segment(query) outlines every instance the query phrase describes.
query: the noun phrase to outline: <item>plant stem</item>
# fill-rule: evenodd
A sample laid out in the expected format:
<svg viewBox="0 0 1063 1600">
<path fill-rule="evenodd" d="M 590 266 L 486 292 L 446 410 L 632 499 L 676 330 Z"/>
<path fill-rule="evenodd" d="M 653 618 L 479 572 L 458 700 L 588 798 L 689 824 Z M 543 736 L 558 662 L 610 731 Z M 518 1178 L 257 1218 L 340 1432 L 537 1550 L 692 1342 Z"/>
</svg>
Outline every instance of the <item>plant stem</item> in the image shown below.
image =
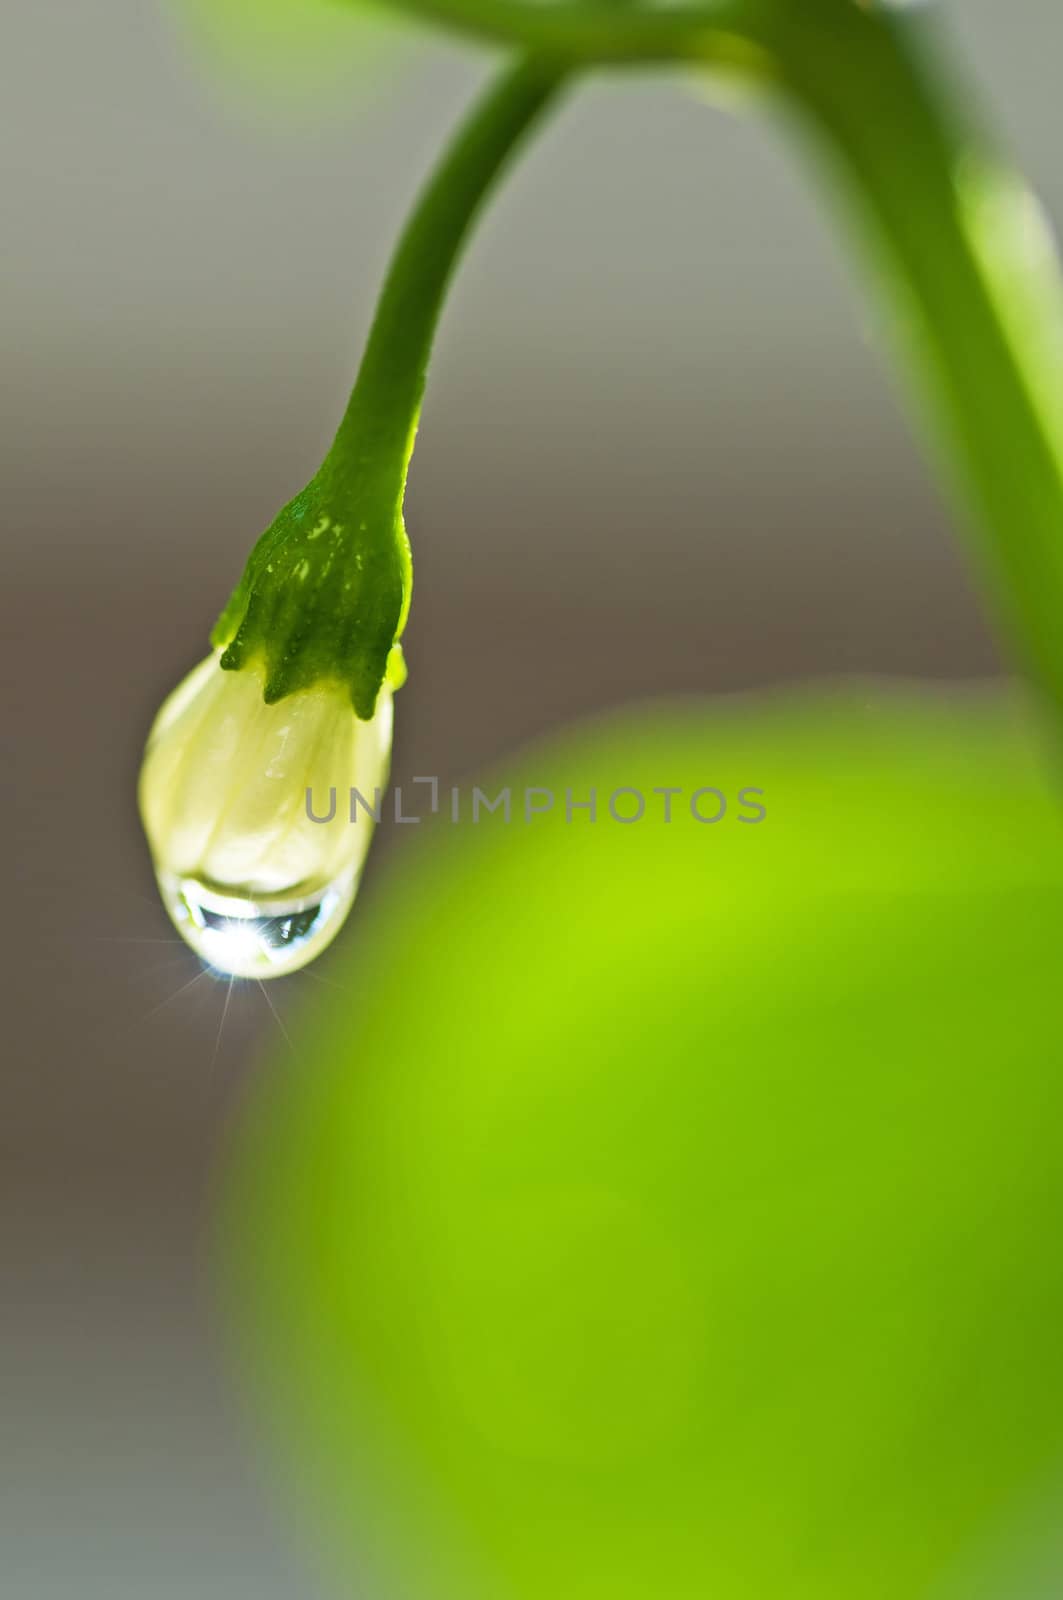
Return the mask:
<svg viewBox="0 0 1063 1600">
<path fill-rule="evenodd" d="M 774 83 L 841 179 L 896 314 L 896 339 L 945 450 L 947 467 L 961 480 L 982 529 L 980 562 L 1028 666 L 1063 715 L 1063 302 L 1058 265 L 1032 199 L 961 109 L 931 42 L 926 17 L 846 0 L 728 0 L 714 6 L 612 8 L 576 0 L 542 6 L 523 0 L 392 0 L 401 8 L 486 38 L 505 39 L 586 64 L 730 64 Z"/>
<path fill-rule="evenodd" d="M 359 715 L 370 716 L 390 649 L 405 620 L 411 582 L 401 503 L 434 332 L 449 282 L 472 222 L 499 172 L 578 60 L 728 62 L 774 79 L 841 179 L 898 311 L 897 339 L 980 519 L 982 565 L 1029 666 L 1063 716 L 1063 306 L 1058 267 L 1032 201 L 1015 178 L 987 157 L 985 142 L 963 116 L 926 40 L 924 20 L 840 0 L 723 0 L 709 11 L 528 4 L 526 0 L 398 0 L 401 5 L 495 37 L 515 35 L 538 52 L 510 71 L 474 112 L 421 196 L 391 264 L 350 403 L 322 469 L 264 535 L 214 636 L 235 668 L 256 652 L 267 659 L 267 698 L 274 699 L 329 675 L 347 680 Z"/>
<path fill-rule="evenodd" d="M 1033 198 L 1012 173 L 988 155 L 986 142 L 960 110 L 922 18 L 853 9 L 823 28 L 797 21 L 776 40 L 790 102 L 817 137 L 852 204 L 891 294 L 901 349 L 983 529 L 979 558 L 1021 653 L 1058 714 L 1063 716 L 1063 299 L 1056 255 Z"/>
<path fill-rule="evenodd" d="M 264 665 L 267 702 L 330 679 L 347 684 L 358 716 L 370 718 L 410 604 L 411 568 L 402 515 L 403 496 L 433 339 L 449 282 L 472 225 L 490 189 L 524 137 L 560 89 L 566 69 L 530 57 L 503 74 L 464 124 L 419 198 L 391 261 L 350 401 L 325 461 L 308 486 L 285 506 L 254 548 L 240 583 L 211 637 L 223 650 L 222 667 L 236 670 L 255 659 Z"/>
<path fill-rule="evenodd" d="M 394 251 L 375 312 L 356 383 L 323 470 L 357 478 L 364 492 L 367 477 L 400 503 L 418 418 L 433 340 L 446 293 L 469 230 L 491 187 L 527 132 L 560 90 L 564 70 L 528 58 L 506 73 L 475 109 L 425 186 Z"/>
</svg>

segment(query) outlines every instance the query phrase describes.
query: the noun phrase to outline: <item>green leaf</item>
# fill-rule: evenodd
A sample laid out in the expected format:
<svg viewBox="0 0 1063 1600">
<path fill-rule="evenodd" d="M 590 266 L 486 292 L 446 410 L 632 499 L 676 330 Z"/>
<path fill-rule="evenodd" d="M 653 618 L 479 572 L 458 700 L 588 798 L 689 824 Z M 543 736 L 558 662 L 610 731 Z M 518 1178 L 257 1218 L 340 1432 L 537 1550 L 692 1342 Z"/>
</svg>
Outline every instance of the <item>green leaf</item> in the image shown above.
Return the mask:
<svg viewBox="0 0 1063 1600">
<path fill-rule="evenodd" d="M 377 68 L 404 28 L 400 18 L 383 10 L 348 0 L 341 5 L 334 0 L 167 0 L 177 30 L 206 72 L 251 104 L 263 106 L 272 118 L 280 112 L 324 122 L 350 115 L 353 90 L 367 91 L 369 68 Z"/>
<path fill-rule="evenodd" d="M 344 1578 L 375 1572 L 373 1592 L 571 1600 L 913 1600 L 1003 1560 L 1002 1593 L 1017 1593 L 1014 1542 L 1057 1488 L 1063 1459 L 1063 1108 L 1058 975 L 1063 936 L 1063 832 L 1031 739 L 1014 705 L 853 691 L 822 697 L 648 711 L 545 746 L 483 788 L 512 787 L 514 820 L 440 821 L 349 945 L 344 985 L 295 1030 L 295 1058 L 275 1069 L 243 1131 L 230 1180 L 226 1238 L 227 1288 L 251 1389 L 269 1416 L 297 1498 Z M 610 819 L 607 798 L 620 787 L 642 791 L 647 815 L 629 826 Z M 708 785 L 727 796 L 728 814 L 711 826 L 691 817 L 690 795 Z M 552 813 L 521 821 L 524 785 L 556 791 Z M 740 822 L 739 789 L 762 789 L 763 822 Z M 597 789 L 598 820 L 563 809 Z M 665 823 L 659 786 L 682 788 Z"/>
</svg>

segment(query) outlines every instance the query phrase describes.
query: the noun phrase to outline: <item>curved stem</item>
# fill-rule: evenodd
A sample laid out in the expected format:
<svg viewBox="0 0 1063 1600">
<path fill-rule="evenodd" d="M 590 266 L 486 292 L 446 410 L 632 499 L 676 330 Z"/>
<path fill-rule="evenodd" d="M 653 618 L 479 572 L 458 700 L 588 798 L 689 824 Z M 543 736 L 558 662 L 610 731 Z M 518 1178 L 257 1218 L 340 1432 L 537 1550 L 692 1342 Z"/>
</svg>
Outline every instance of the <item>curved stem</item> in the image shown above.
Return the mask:
<svg viewBox="0 0 1063 1600">
<path fill-rule="evenodd" d="M 346 684 L 359 717 L 371 718 L 381 684 L 395 674 L 392 653 L 407 616 L 412 569 L 402 516 L 403 495 L 433 339 L 446 292 L 462 248 L 486 196 L 521 141 L 563 85 L 565 68 L 530 58 L 504 73 L 466 122 L 420 196 L 391 261 L 351 398 L 332 446 L 316 476 L 281 512 L 256 544 L 238 586 L 211 636 L 225 669 L 238 669 L 255 660 L 263 669 L 267 702 L 331 679 Z"/>
<path fill-rule="evenodd" d="M 475 109 L 423 189 L 391 259 L 351 397 L 322 472 L 358 482 L 360 496 L 385 494 L 392 505 L 400 503 L 419 413 L 432 344 L 448 286 L 474 220 L 496 179 L 536 120 L 560 90 L 565 70 L 530 57 L 505 73 Z"/>
<path fill-rule="evenodd" d="M 1026 662 L 1059 713 L 1063 713 L 1063 294 L 1056 255 L 1033 198 L 1012 173 L 988 155 L 985 140 L 966 118 L 932 48 L 926 19 L 852 10 L 844 28 L 835 19 L 829 30 L 795 22 L 785 39 L 777 35 L 789 97 L 800 118 L 813 129 L 871 245 L 874 265 L 884 266 L 901 349 L 977 517 L 983 533 L 978 555 Z"/>
<path fill-rule="evenodd" d="M 452 272 L 477 211 L 508 158 L 565 79 L 558 28 L 577 39 L 624 40 L 650 58 L 674 22 L 673 47 L 689 60 L 704 60 L 726 37 L 765 52 L 743 64 L 766 65 L 841 177 L 900 309 L 899 338 L 981 519 L 983 562 L 1035 675 L 1063 714 L 1063 298 L 1055 256 L 1019 183 L 986 157 L 983 142 L 960 115 L 915 19 L 836 0 L 734 0 L 705 13 L 675 12 L 526 4 L 526 0 L 401 0 L 414 8 L 520 27 L 534 37 L 537 17 L 557 54 L 530 58 L 506 74 L 471 117 L 424 191 L 393 259 L 349 406 L 322 469 L 260 540 L 214 639 L 228 646 L 222 664 L 239 667 L 254 652 L 266 658 L 268 699 L 332 676 L 348 681 L 358 714 L 369 716 L 409 602 L 409 561 L 401 514 L 403 492 L 434 331 Z"/>
</svg>

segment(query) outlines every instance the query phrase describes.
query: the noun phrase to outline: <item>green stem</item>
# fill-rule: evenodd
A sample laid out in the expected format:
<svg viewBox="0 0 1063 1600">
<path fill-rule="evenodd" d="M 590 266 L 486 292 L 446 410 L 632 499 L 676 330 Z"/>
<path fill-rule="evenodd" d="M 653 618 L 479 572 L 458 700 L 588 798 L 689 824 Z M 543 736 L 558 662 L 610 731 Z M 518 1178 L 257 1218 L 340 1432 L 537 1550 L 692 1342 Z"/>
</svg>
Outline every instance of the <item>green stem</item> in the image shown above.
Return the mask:
<svg viewBox="0 0 1063 1600">
<path fill-rule="evenodd" d="M 287 505 L 255 546 L 239 585 L 211 636 L 224 650 L 222 666 L 235 670 L 254 662 L 262 668 L 268 702 L 329 679 L 347 684 L 357 715 L 370 718 L 409 606 L 411 569 L 402 516 L 403 495 L 433 339 L 447 289 L 464 244 L 486 196 L 522 140 L 562 86 L 565 69 L 531 58 L 508 70 L 475 109 L 426 186 L 401 237 L 385 281 L 350 402 L 324 463 L 309 485 Z"/>
<path fill-rule="evenodd" d="M 491 187 L 525 135 L 560 89 L 562 71 L 529 58 L 506 73 L 475 109 L 426 185 L 405 227 L 391 261 L 373 319 L 355 387 L 323 470 L 387 498 L 389 504 L 401 503 L 435 333 L 448 287 L 470 228 Z"/>
<path fill-rule="evenodd" d="M 776 40 L 791 102 L 824 150 L 870 242 L 876 266 L 884 264 L 901 347 L 939 435 L 983 530 L 978 557 L 1026 663 L 1060 715 L 1063 709 L 1063 306 L 1057 259 L 1032 197 L 1008 170 L 987 155 L 987 144 L 959 108 L 959 98 L 939 65 L 924 19 L 854 10 L 821 29 L 798 22 Z"/>
<path fill-rule="evenodd" d="M 585 64 L 729 63 L 775 83 L 828 157 L 872 246 L 872 265 L 884 276 L 897 317 L 897 340 L 943 445 L 946 464 L 959 478 L 982 530 L 979 560 L 1026 662 L 1060 713 L 1063 709 L 1063 301 L 1056 256 L 1019 181 L 987 154 L 990 145 L 965 115 L 926 37 L 926 19 L 839 0 L 723 0 L 715 6 L 612 9 L 578 0 L 539 5 L 523 0 L 392 0 L 404 9 L 486 38 L 516 40 Z"/>
<path fill-rule="evenodd" d="M 348 410 L 321 470 L 264 535 L 214 635 L 230 668 L 261 658 L 270 700 L 331 676 L 347 683 L 359 715 L 369 716 L 408 607 L 411 570 L 400 508 L 433 335 L 452 272 L 475 215 L 510 154 L 556 92 L 565 74 L 561 59 L 729 61 L 776 80 L 839 174 L 886 274 L 899 316 L 899 340 L 980 516 L 983 563 L 1033 672 L 1063 714 L 1063 393 L 1059 380 L 1063 317 L 1057 265 L 1022 187 L 986 156 L 984 142 L 962 117 L 915 20 L 837 0 L 728 0 L 710 11 L 629 10 L 570 4 L 535 7 L 522 0 L 399 0 L 409 8 L 459 18 L 498 38 L 508 29 L 551 53 L 552 66 L 541 54 L 512 70 L 474 113 L 424 192 L 394 256 Z"/>
</svg>

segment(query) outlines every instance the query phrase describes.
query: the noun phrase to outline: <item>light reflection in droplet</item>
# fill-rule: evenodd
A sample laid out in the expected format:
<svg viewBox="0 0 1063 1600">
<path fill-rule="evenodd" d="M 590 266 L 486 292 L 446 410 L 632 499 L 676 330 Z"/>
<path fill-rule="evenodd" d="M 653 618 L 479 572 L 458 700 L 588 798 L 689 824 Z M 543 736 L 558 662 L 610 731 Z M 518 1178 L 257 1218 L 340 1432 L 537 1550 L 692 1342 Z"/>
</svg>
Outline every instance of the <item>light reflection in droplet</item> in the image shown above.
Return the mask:
<svg viewBox="0 0 1063 1600">
<path fill-rule="evenodd" d="M 279 977 L 295 971 L 319 955 L 338 932 L 352 904 L 358 876 L 352 870 L 310 897 L 258 899 L 232 892 L 220 893 L 192 878 L 157 875 L 163 902 L 178 932 L 207 965 L 225 976 L 260 979 Z"/>
</svg>

